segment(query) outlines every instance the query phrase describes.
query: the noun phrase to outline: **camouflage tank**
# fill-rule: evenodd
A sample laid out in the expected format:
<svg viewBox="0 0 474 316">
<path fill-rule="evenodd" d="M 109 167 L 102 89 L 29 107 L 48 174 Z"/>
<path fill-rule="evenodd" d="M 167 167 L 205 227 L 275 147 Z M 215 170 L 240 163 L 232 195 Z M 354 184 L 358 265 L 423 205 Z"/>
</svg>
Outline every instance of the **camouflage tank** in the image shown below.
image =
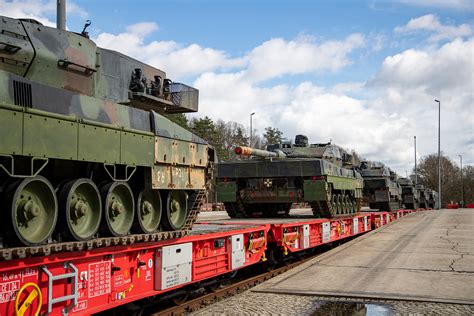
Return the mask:
<svg viewBox="0 0 474 316">
<path fill-rule="evenodd" d="M 285 143 L 266 146 L 268 150 L 262 150 L 246 147 L 236 147 L 234 152 L 244 158 L 237 161 L 217 163 L 217 200 L 224 203 L 229 216 L 233 217 L 268 216 L 284 216 L 289 213 L 292 203 L 300 203 L 305 202 L 311 205 L 314 215 L 320 217 L 331 217 L 352 214 L 359 211 L 362 194 L 363 181 L 359 173 L 351 169 L 352 157 L 339 147 L 329 143 L 323 144 L 309 144 L 306 135 L 296 135 L 295 144 Z"/>
<path fill-rule="evenodd" d="M 426 191 L 426 187 L 422 184 L 417 184 L 415 187 L 416 191 L 417 190 L 419 197 L 419 207 L 422 208 L 426 208 L 428 207 Z"/>
<path fill-rule="evenodd" d="M 360 167 L 360 172 L 364 180 L 364 198 L 372 209 L 378 209 L 381 211 L 391 211 L 400 209 L 401 205 L 402 190 L 400 186 L 397 182 L 397 175 L 382 163 L 378 162 L 374 162 L 362 161 Z"/>
<path fill-rule="evenodd" d="M 45 26 L 34 20 L 0 17 L 0 24 L 0 180 L 0 198 L 3 210 L 2 237 L 4 247 L 15 245 L 31 246 L 60 241 L 85 241 L 97 237 L 126 236 L 131 233 L 150 234 L 160 231 L 188 231 L 198 213 L 189 211 L 205 192 L 214 155 L 207 142 L 169 120 L 165 114 L 193 112 L 198 111 L 198 90 L 183 84 L 172 82 L 163 71 L 114 51 L 97 47 L 85 31 L 77 33 Z"/>
<path fill-rule="evenodd" d="M 411 179 L 407 178 L 400 178 L 399 177 L 398 182 L 401 187 L 402 191 L 402 202 L 405 208 L 415 210 L 420 207 L 419 206 L 419 194 L 414 185 Z"/>
</svg>

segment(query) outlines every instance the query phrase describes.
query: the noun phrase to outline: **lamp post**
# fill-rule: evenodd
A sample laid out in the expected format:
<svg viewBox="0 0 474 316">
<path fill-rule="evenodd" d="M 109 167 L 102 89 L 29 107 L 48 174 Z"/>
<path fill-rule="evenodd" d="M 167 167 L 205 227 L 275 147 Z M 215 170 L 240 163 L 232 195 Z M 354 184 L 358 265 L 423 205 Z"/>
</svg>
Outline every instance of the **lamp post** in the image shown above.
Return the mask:
<svg viewBox="0 0 474 316">
<path fill-rule="evenodd" d="M 439 108 L 438 115 L 438 193 L 439 191 L 438 200 L 439 208 L 440 210 L 442 206 L 441 203 L 442 198 L 441 197 L 441 164 L 440 145 L 440 119 L 441 103 L 439 100 L 435 99 L 434 101 L 438 103 Z"/>
<path fill-rule="evenodd" d="M 464 206 L 464 194 L 463 177 L 462 160 L 462 155 L 458 155 L 460 158 L 460 164 L 461 180 L 461 197 L 462 195 L 461 204 L 461 208 L 465 207 Z"/>
<path fill-rule="evenodd" d="M 252 118 L 255 113 L 256 112 L 252 112 L 250 115 L 250 131 L 249 146 L 252 147 L 252 137 L 253 131 L 252 122 Z"/>
<path fill-rule="evenodd" d="M 415 176 L 415 186 L 417 183 L 417 160 L 416 143 L 416 136 L 414 136 L 414 152 L 415 166 L 414 170 Z"/>
</svg>

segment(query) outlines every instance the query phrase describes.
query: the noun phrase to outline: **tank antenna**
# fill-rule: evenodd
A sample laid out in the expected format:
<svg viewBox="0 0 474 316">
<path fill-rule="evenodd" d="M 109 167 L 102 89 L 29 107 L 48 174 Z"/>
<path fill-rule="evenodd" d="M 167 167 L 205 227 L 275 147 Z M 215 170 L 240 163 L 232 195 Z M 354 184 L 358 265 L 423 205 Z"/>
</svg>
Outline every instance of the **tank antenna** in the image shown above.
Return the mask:
<svg viewBox="0 0 474 316">
<path fill-rule="evenodd" d="M 57 28 L 61 30 L 65 30 L 66 28 L 66 0 L 57 0 Z"/>
</svg>

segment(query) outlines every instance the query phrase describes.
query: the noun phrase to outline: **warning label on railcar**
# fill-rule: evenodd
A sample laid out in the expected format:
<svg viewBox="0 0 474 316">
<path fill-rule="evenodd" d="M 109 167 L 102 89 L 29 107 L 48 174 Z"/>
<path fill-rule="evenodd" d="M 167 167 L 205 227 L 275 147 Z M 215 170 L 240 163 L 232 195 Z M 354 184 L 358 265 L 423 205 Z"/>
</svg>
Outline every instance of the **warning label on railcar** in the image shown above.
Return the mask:
<svg viewBox="0 0 474 316">
<path fill-rule="evenodd" d="M 89 288 L 88 297 L 90 298 L 105 294 L 109 294 L 111 291 L 111 261 L 105 261 L 103 262 L 89 264 Z"/>
</svg>

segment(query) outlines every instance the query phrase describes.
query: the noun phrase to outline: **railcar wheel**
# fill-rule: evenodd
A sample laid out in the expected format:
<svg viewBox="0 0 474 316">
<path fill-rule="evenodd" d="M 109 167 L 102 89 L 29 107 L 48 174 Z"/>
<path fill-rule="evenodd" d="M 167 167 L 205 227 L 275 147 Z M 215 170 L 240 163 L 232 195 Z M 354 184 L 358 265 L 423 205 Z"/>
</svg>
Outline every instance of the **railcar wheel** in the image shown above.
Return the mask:
<svg viewBox="0 0 474 316">
<path fill-rule="evenodd" d="M 73 240 L 87 240 L 93 237 L 96 233 L 100 224 L 102 213 L 102 208 L 100 195 L 97 186 L 89 179 L 83 178 L 70 181 L 66 183 L 60 188 L 58 196 L 59 205 L 61 212 L 59 215 L 60 223 L 66 226 L 66 228 L 58 227 L 58 229 L 67 229 L 67 231 L 59 232 Z"/>
<path fill-rule="evenodd" d="M 9 197 L 9 205 L 10 211 L 8 215 L 13 227 L 13 233 L 10 227 L 7 233 L 11 232 L 15 241 L 28 246 L 34 246 L 45 242 L 51 235 L 56 225 L 58 213 L 58 205 L 54 189 L 48 180 L 40 175 L 34 177 L 25 179 L 11 184 L 7 189 L 5 196 Z"/>
<path fill-rule="evenodd" d="M 187 301 L 188 297 L 188 293 L 184 292 L 177 295 L 172 298 L 172 302 L 177 306 L 178 306 L 185 303 Z"/>
<path fill-rule="evenodd" d="M 102 186 L 100 191 L 102 196 L 103 206 L 104 212 L 102 230 L 117 237 L 123 236 L 128 234 L 132 225 L 134 216 L 134 200 L 132 191 L 127 183 L 123 182 L 112 182 Z"/>
<path fill-rule="evenodd" d="M 187 208 L 187 202 L 188 196 L 186 192 L 182 190 L 173 190 L 168 193 L 166 203 L 166 211 L 162 219 L 162 223 L 164 227 L 168 230 L 178 230 L 182 229 L 186 222 L 186 218 L 188 213 Z"/>
<path fill-rule="evenodd" d="M 158 228 L 161 219 L 162 213 L 162 201 L 159 192 L 156 190 L 143 190 L 137 195 L 136 206 L 136 210 L 134 223 L 133 227 L 133 231 L 137 233 L 151 233 L 155 232 Z"/>
</svg>

